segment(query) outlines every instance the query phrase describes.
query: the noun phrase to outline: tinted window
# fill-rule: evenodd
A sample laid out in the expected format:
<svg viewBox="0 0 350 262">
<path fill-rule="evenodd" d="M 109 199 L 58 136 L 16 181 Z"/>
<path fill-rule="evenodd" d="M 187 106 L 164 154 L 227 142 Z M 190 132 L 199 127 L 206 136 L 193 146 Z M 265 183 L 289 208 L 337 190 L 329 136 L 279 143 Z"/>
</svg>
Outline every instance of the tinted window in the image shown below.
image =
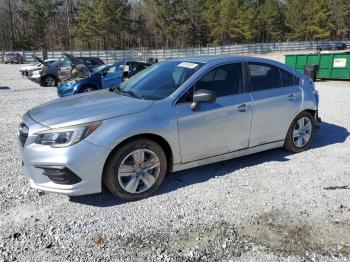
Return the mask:
<svg viewBox="0 0 350 262">
<path fill-rule="evenodd" d="M 254 91 L 258 91 L 270 89 L 275 88 L 279 88 L 283 86 L 282 84 L 280 72 L 279 68 L 274 66 L 265 64 L 257 63 L 250 63 L 249 62 L 248 67 L 250 73 L 252 89 Z"/>
<path fill-rule="evenodd" d="M 294 75 L 286 71 L 281 69 L 280 71 L 281 73 L 282 82 L 284 87 L 293 86 L 295 85 L 295 79 Z"/>
<path fill-rule="evenodd" d="M 230 64 L 219 67 L 213 70 L 208 73 L 200 80 L 195 84 L 195 90 L 204 89 L 211 90 L 215 92 L 218 97 L 237 94 L 243 91 L 243 78 L 242 63 L 233 63 L 235 64 Z"/>
<path fill-rule="evenodd" d="M 147 68 L 149 65 L 145 64 L 139 64 L 137 68 L 137 72 L 141 71 Z"/>
</svg>

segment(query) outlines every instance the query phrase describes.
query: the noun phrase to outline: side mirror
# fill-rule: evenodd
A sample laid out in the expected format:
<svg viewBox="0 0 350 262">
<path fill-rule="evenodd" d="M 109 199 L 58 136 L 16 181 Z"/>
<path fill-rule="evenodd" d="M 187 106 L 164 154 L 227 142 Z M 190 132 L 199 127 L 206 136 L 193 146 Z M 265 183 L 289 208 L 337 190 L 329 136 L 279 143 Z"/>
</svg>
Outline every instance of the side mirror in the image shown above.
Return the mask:
<svg viewBox="0 0 350 262">
<path fill-rule="evenodd" d="M 101 76 L 105 77 L 107 75 L 107 71 L 103 71 L 102 73 L 101 71 Z"/>
<path fill-rule="evenodd" d="M 200 89 L 195 92 L 193 96 L 193 101 L 191 105 L 191 109 L 194 111 L 197 109 L 201 102 L 202 103 L 214 103 L 216 100 L 216 93 L 213 91 L 204 89 Z"/>
</svg>

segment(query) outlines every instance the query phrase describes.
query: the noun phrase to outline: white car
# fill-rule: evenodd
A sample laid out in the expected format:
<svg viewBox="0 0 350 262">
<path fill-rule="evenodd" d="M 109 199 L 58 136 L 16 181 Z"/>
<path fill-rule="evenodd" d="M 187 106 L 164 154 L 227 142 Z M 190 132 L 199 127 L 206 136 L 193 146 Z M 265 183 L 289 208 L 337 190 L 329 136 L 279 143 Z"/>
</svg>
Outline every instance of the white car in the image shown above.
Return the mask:
<svg viewBox="0 0 350 262">
<path fill-rule="evenodd" d="M 28 76 L 30 72 L 37 71 L 37 70 L 41 70 L 43 66 L 43 64 L 39 62 L 40 63 L 32 64 L 28 65 L 21 68 L 20 68 L 19 72 L 20 71 L 22 75 Z M 44 60 L 45 65 L 46 64 L 49 64 L 55 61 L 57 61 L 57 59 L 48 59 Z"/>
<path fill-rule="evenodd" d="M 39 70 L 28 71 L 27 78 L 28 76 L 28 79 L 36 83 L 40 83 L 41 76 L 40 71 L 41 73 L 41 69 L 37 69 Z"/>
</svg>

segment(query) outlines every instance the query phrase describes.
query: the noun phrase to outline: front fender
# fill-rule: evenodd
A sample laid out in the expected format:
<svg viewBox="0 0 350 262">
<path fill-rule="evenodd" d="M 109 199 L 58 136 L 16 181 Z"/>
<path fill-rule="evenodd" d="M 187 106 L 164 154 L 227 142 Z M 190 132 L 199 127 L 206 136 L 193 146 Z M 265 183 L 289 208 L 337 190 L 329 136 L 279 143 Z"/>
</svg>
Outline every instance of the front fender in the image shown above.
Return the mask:
<svg viewBox="0 0 350 262">
<path fill-rule="evenodd" d="M 155 106 L 152 108 L 142 112 L 115 118 L 104 120 L 100 127 L 86 139 L 89 142 L 105 148 L 111 151 L 121 143 L 131 137 L 146 134 L 158 135 L 168 142 L 173 154 L 173 163 L 181 163 L 181 157 L 178 138 L 177 121 L 176 113 L 174 107 L 169 107 L 166 111 L 165 109 L 161 110 Z"/>
</svg>

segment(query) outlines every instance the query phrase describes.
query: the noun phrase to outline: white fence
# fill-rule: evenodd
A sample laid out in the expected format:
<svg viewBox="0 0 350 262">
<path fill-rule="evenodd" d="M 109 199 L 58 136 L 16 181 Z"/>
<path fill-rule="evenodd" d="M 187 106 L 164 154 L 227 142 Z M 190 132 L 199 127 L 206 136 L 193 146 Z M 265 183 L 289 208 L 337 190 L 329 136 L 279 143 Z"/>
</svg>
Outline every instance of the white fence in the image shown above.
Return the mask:
<svg viewBox="0 0 350 262">
<path fill-rule="evenodd" d="M 314 50 L 319 46 L 331 45 L 333 46 L 337 44 L 344 43 L 350 48 L 350 41 L 304 41 L 302 42 L 286 42 L 270 43 L 248 44 L 224 46 L 212 47 L 204 47 L 184 49 L 143 49 L 121 50 L 111 50 L 79 51 L 48 51 L 48 58 L 59 58 L 63 57 L 63 53 L 69 53 L 75 56 L 90 57 L 98 57 L 107 62 L 111 62 L 124 59 L 131 59 L 147 61 L 150 58 L 156 58 L 160 61 L 172 58 L 207 55 L 233 55 L 256 54 L 264 54 L 278 52 L 288 52 L 306 50 Z M 17 52 L 23 55 L 25 62 L 33 62 L 33 55 L 36 55 L 41 58 L 43 57 L 42 51 L 23 51 L 11 51 L 13 52 Z M 7 51 L 1 51 L 0 56 L 0 61 L 4 62 L 4 56 Z"/>
</svg>

